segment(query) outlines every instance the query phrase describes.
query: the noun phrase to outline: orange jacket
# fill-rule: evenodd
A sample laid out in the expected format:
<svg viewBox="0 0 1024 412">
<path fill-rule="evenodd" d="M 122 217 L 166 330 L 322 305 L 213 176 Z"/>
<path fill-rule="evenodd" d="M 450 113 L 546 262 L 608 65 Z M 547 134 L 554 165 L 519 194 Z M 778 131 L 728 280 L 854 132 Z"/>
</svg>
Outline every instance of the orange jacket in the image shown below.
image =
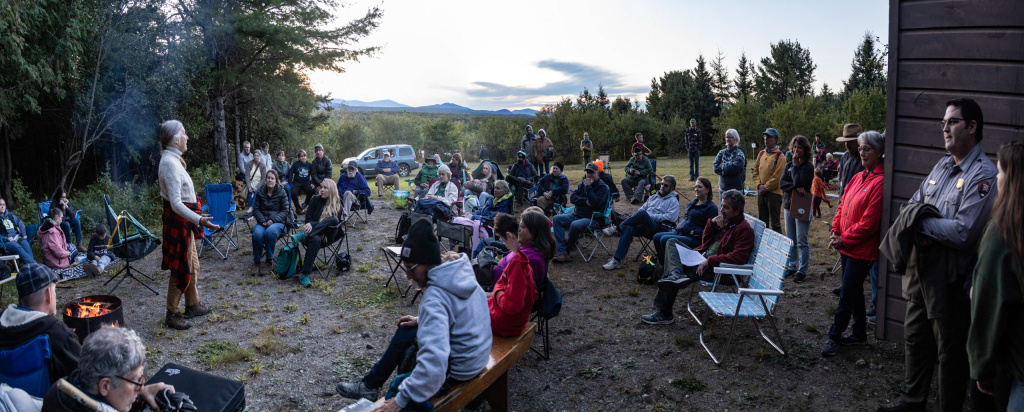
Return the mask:
<svg viewBox="0 0 1024 412">
<path fill-rule="evenodd" d="M 881 219 L 883 181 L 883 167 L 880 162 L 872 171 L 865 170 L 854 175 L 846 186 L 832 223 L 832 233 L 838 234 L 843 244 L 843 248 L 839 253 L 853 258 L 871 261 L 877 260 Z"/>
<path fill-rule="evenodd" d="M 812 183 L 812 194 L 817 197 L 822 198 L 826 197 L 824 182 L 821 178 L 816 176 Z"/>
</svg>

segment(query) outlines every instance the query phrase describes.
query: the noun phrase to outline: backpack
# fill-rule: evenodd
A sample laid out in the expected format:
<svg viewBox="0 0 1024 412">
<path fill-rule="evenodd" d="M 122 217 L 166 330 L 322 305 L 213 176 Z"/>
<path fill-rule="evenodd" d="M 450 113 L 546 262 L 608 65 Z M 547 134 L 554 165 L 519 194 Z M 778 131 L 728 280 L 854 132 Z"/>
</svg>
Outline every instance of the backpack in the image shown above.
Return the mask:
<svg viewBox="0 0 1024 412">
<path fill-rule="evenodd" d="M 394 239 L 395 243 L 399 245 L 403 244 L 405 237 L 408 233 L 411 226 L 411 218 L 408 212 L 404 212 L 400 217 L 398 222 L 396 226 Z"/>
<path fill-rule="evenodd" d="M 348 253 L 339 251 L 335 258 L 335 265 L 338 270 L 342 272 L 347 271 L 351 269 L 351 258 Z"/>
<path fill-rule="evenodd" d="M 486 247 L 471 260 L 472 265 L 477 282 L 486 291 L 492 291 L 494 284 L 494 268 L 497 264 L 496 248 Z"/>
<path fill-rule="evenodd" d="M 301 241 L 306 237 L 303 231 L 291 236 L 291 242 L 279 251 L 274 271 L 274 273 L 278 275 L 279 279 L 288 279 L 296 273 L 301 265 L 301 256 L 298 246 Z"/>
<path fill-rule="evenodd" d="M 551 147 L 547 147 L 549 148 L 546 148 L 542 155 L 542 159 L 546 161 L 549 161 L 553 159 L 554 155 L 553 149 Z"/>
<path fill-rule="evenodd" d="M 642 255 L 642 257 L 637 274 L 637 283 L 649 285 L 655 284 L 657 272 L 656 273 L 657 261 L 657 257 L 649 254 Z"/>
<path fill-rule="evenodd" d="M 546 319 L 550 319 L 559 315 L 562 305 L 562 295 L 558 289 L 555 286 L 549 277 L 545 279 L 545 283 L 543 286 L 543 297 L 538 312 L 537 310 L 537 315 Z"/>
</svg>

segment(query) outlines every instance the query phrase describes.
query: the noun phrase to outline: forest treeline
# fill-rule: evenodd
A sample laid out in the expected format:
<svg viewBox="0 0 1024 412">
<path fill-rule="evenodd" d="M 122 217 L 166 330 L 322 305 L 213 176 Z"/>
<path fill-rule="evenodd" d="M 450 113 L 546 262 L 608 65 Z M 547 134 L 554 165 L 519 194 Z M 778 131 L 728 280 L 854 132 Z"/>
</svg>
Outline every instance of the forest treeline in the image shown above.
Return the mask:
<svg viewBox="0 0 1024 412">
<path fill-rule="evenodd" d="M 219 1 L 215 0 L 13 0 L 0 3 L 0 50 L 0 188 L 0 194 L 20 210 L 31 210 L 27 203 L 46 199 L 61 186 L 73 195 L 111 190 L 116 182 L 127 199 L 151 197 L 158 156 L 157 125 L 168 118 L 182 119 L 190 135 L 190 167 L 200 167 L 203 182 L 229 179 L 240 141 L 265 142 L 293 157 L 296 150 L 322 143 L 335 161 L 378 143 L 407 143 L 433 154 L 461 150 L 474 158 L 480 144 L 487 145 L 492 157 L 507 163 L 514 155 L 526 124 L 547 131 L 561 160 L 578 163 L 579 139 L 588 131 L 598 151 L 609 151 L 614 158 L 621 158 L 636 132 L 643 133 L 656 156 L 681 155 L 683 131 L 692 117 L 705 134 L 703 155 L 721 147 L 724 129 L 737 128 L 747 148 L 770 125 L 785 136 L 822 134 L 830 145 L 845 122 L 859 122 L 868 129 L 882 129 L 885 121 L 885 49 L 870 32 L 853 54 L 850 76 L 840 89 L 814 88 L 816 66 L 809 51 L 793 39 L 772 43 L 768 55 L 756 63 L 741 55 L 731 69 L 724 55 L 697 58 L 692 67 L 669 71 L 653 78 L 644 102 L 608 96 L 601 85 L 581 85 L 581 93 L 545 107 L 533 117 L 490 117 L 388 112 L 354 112 L 324 109 L 330 96 L 318 95 L 309 87 L 307 72 L 316 69 L 343 71 L 345 65 L 373 56 L 380 48 L 359 41 L 378 27 L 385 15 L 378 6 L 362 11 L 346 10 L 338 0 Z"/>
</svg>

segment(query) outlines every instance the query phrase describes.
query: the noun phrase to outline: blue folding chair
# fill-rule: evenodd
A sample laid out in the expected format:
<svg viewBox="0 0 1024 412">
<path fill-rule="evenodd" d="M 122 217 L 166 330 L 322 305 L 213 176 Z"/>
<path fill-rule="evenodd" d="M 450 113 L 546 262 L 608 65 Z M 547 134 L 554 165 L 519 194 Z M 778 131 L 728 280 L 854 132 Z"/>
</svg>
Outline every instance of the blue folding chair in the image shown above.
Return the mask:
<svg viewBox="0 0 1024 412">
<path fill-rule="evenodd" d="M 50 387 L 49 367 L 51 360 L 51 354 L 47 335 L 40 335 L 17 347 L 0 350 L 0 382 L 15 388 L 21 389 L 32 396 L 42 398 Z"/>
<path fill-rule="evenodd" d="M 38 216 L 38 220 L 41 226 L 43 221 L 48 217 L 50 206 L 52 201 L 45 201 L 37 205 L 39 215 Z M 80 218 L 80 211 L 76 211 L 76 218 Z"/>
<path fill-rule="evenodd" d="M 234 215 L 236 208 L 233 198 L 233 186 L 229 184 L 211 184 L 205 186 L 207 202 L 203 207 L 203 212 L 210 215 L 212 223 L 221 226 L 216 231 L 204 227 L 204 238 L 198 252 L 201 257 L 203 249 L 207 245 L 213 248 L 223 259 L 227 259 L 231 245 L 238 249 L 236 219 Z M 223 251 L 217 246 L 226 240 Z"/>
</svg>

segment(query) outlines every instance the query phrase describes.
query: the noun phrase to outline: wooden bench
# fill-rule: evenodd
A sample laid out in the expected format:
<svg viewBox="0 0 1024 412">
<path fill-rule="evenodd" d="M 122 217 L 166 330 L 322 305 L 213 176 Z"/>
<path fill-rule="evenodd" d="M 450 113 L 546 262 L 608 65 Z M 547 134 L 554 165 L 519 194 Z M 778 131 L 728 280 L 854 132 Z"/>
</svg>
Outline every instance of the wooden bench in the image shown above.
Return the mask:
<svg viewBox="0 0 1024 412">
<path fill-rule="evenodd" d="M 486 367 L 478 376 L 467 382 L 454 386 L 447 391 L 431 398 L 430 402 L 434 404 L 434 411 L 445 412 L 456 412 L 471 405 L 478 406 L 487 400 L 493 411 L 500 412 L 507 411 L 509 402 L 508 385 L 508 376 L 509 370 L 531 347 L 533 338 L 536 331 L 536 324 L 531 322 L 526 325 L 524 332 L 517 337 L 509 338 L 493 336 L 490 358 Z M 386 401 L 382 398 L 375 403 L 379 406 Z"/>
</svg>

